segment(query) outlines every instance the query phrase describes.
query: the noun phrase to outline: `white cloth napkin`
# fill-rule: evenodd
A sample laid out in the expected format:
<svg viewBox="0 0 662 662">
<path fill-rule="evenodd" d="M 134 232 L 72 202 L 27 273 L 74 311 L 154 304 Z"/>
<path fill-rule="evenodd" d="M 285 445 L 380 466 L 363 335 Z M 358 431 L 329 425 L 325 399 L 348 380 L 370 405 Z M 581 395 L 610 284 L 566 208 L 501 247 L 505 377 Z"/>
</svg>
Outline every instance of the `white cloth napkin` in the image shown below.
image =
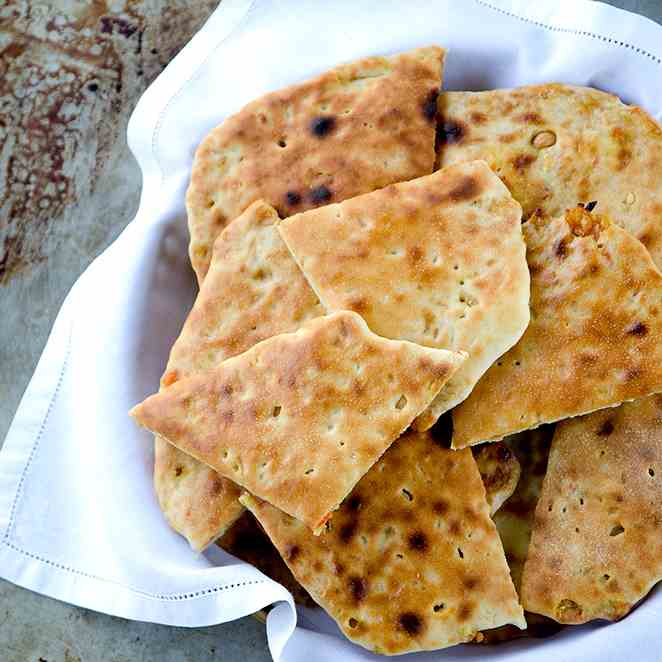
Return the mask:
<svg viewBox="0 0 662 662">
<path fill-rule="evenodd" d="M 651 21 L 593 2 L 578 0 L 434 0 L 336 0 L 329 2 L 286 0 L 224 0 L 206 25 L 142 97 L 129 125 L 129 141 L 145 176 L 139 213 L 115 243 L 86 270 L 68 295 L 0 453 L 0 576 L 25 587 L 74 604 L 127 618 L 183 626 L 201 626 L 235 619 L 277 602 L 267 624 L 270 649 L 276 660 L 362 660 L 374 657 L 341 639 L 330 619 L 310 611 L 298 615 L 286 590 L 257 571 L 215 549 L 200 557 L 164 523 L 152 490 L 152 437 L 136 428 L 125 412 L 157 388 L 162 368 L 195 293 L 188 263 L 184 195 L 194 148 L 209 129 L 257 95 L 307 77 L 343 61 L 436 43 L 449 47 L 445 89 L 483 89 L 551 81 L 593 85 L 619 94 L 625 101 L 641 105 L 659 119 L 662 114 L 662 29 Z M 466 646 L 415 659 L 489 659 L 516 661 L 559 659 L 594 661 L 659 659 L 662 642 L 662 592 L 656 592 L 624 621 L 606 627 L 593 625 L 574 629 L 549 640 L 516 642 L 493 649 Z"/>
</svg>

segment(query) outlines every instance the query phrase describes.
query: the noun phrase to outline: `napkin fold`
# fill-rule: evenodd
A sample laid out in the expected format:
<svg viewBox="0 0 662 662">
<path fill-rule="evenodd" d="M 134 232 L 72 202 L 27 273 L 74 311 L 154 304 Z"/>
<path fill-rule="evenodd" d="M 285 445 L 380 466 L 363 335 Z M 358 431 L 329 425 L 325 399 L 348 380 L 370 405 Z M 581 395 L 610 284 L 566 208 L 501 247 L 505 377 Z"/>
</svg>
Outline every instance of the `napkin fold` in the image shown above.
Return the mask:
<svg viewBox="0 0 662 662">
<path fill-rule="evenodd" d="M 639 104 L 660 120 L 662 116 L 662 28 L 651 21 L 598 3 L 581 0 L 448 0 L 397 2 L 393 0 L 337 0 L 333 3 L 298 2 L 294 0 L 224 0 L 208 22 L 143 95 L 129 123 L 129 143 L 143 171 L 143 190 L 138 214 L 121 235 L 85 272 L 68 295 L 0 453 L 0 576 L 29 589 L 77 605 L 131 619 L 194 627 L 230 621 L 275 603 L 266 625 L 273 659 L 308 662 L 313 649 L 317 660 L 363 660 L 376 657 L 342 640 L 335 625 L 319 611 L 296 610 L 289 592 L 260 572 L 215 548 L 197 556 L 183 539 L 169 529 L 159 509 L 152 487 L 152 438 L 129 421 L 127 410 L 156 389 L 169 351 L 194 297 L 195 285 L 188 261 L 184 195 L 195 147 L 208 130 L 259 94 L 306 78 L 343 61 L 435 43 L 450 48 L 444 89 L 483 89 L 552 81 L 593 85 L 620 95 L 626 102 Z M 607 627 L 592 625 L 566 630 L 548 641 L 520 641 L 489 649 L 495 660 L 528 661 L 534 659 L 653 660 L 661 643 L 662 592 L 656 591 L 625 620 Z M 484 659 L 487 648 L 466 646 L 441 653 L 417 655 L 416 659 Z"/>
</svg>

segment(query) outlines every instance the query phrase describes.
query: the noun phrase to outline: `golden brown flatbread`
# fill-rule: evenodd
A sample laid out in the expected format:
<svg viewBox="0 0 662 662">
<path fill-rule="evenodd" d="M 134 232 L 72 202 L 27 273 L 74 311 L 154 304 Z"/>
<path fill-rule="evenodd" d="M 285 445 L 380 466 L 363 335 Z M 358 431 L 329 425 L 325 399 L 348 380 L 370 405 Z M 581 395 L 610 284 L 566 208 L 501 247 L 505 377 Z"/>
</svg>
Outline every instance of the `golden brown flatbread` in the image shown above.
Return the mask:
<svg viewBox="0 0 662 662">
<path fill-rule="evenodd" d="M 563 623 L 581 623 L 596 619 L 614 620 L 623 617 L 662 577 L 662 396 L 657 395 L 561 423 L 557 427 L 551 448 L 547 472 L 536 511 L 532 538 L 522 580 L 522 601 L 528 610 L 543 614 Z"/>
<path fill-rule="evenodd" d="M 169 525 L 176 531 L 185 537 L 195 551 L 202 551 L 231 527 L 245 510 L 238 500 L 242 489 L 232 481 L 220 475 L 206 465 L 176 448 L 155 434 L 154 485 L 160 507 Z"/>
<path fill-rule="evenodd" d="M 241 516 L 217 542 L 219 546 L 232 555 L 256 567 L 265 574 L 285 587 L 293 595 L 295 602 L 311 607 L 316 605 L 308 593 L 294 577 L 274 545 L 250 512 L 244 512 Z M 520 465 L 515 455 L 503 441 L 490 444 L 484 444 L 474 455 L 486 493 L 486 499 L 492 516 L 511 495 L 516 487 L 520 472 Z M 530 630 L 523 631 L 515 626 L 502 626 L 510 631 L 526 635 Z M 493 642 L 496 631 L 484 633 L 486 638 Z M 531 523 L 533 519 L 534 504 L 531 510 Z M 537 430 L 522 434 L 536 434 Z"/>
<path fill-rule="evenodd" d="M 277 335 L 208 371 L 180 380 L 132 409 L 131 414 L 139 424 L 300 520 L 317 532 L 364 473 L 435 396 L 464 359 L 464 355 L 381 338 L 370 331 L 360 315 L 347 311 L 309 321 L 294 333 Z"/>
<path fill-rule="evenodd" d="M 485 444 L 474 449 L 474 457 L 486 491 L 486 499 L 490 509 L 490 515 L 494 515 L 513 494 L 517 486 L 521 472 L 520 464 L 516 456 L 504 442 L 496 442 L 491 444 Z"/>
<path fill-rule="evenodd" d="M 305 321 L 323 314 L 323 310 L 283 243 L 274 225 L 278 217 L 274 209 L 262 201 L 254 203 L 225 229 L 216 241 L 210 269 L 181 333 L 173 346 L 165 373 L 161 381 L 162 390 L 179 380 L 220 364 L 225 359 L 245 351 L 258 342 L 279 333 L 294 331 Z M 172 527 L 187 538 L 193 549 L 200 551 L 226 531 L 244 510 L 238 500 L 240 488 L 227 478 L 219 476 L 214 470 L 156 436 L 154 482 L 161 509 Z"/>
<path fill-rule="evenodd" d="M 337 67 L 311 80 L 266 95 L 250 103 L 211 132 L 196 151 L 187 198 L 188 221 L 191 235 L 190 258 L 200 282 L 205 276 L 214 239 L 225 225 L 259 198 L 271 203 L 284 216 L 343 199 L 432 172 L 435 158 L 434 147 L 436 100 L 440 88 L 445 51 L 433 45 L 388 57 L 370 57 Z"/>
<path fill-rule="evenodd" d="M 662 127 L 642 109 L 624 104 L 615 96 L 591 88 L 554 84 L 547 84 L 481 92 L 445 92 L 439 98 L 438 166 L 442 167 L 458 162 L 484 158 L 502 179 L 522 206 L 526 219 L 537 210 L 547 216 L 556 217 L 580 203 L 598 202 L 598 211 L 613 216 L 613 220 L 645 244 L 658 267 L 662 269 L 662 188 L 659 184 L 659 174 L 662 162 Z"/>
<path fill-rule="evenodd" d="M 352 641 L 378 653 L 393 655 L 413 651 L 438 649 L 471 640 L 479 630 L 511 622 L 524 628 L 524 620 L 485 497 L 485 491 L 470 450 L 455 452 L 437 445 L 427 433 L 409 433 L 393 444 L 378 463 L 359 482 L 321 535 L 315 538 L 305 526 L 269 504 L 245 493 L 240 500 L 256 515 L 297 579 L 337 622 L 345 635 Z"/>
<path fill-rule="evenodd" d="M 284 240 L 327 311 L 350 309 L 360 313 L 374 332 L 389 338 L 408 340 L 425 346 L 468 351 L 469 358 L 440 393 L 432 405 L 415 423 L 417 430 L 429 429 L 442 413 L 464 399 L 487 368 L 519 339 L 529 322 L 529 277 L 521 228 L 521 208 L 483 161 L 456 165 L 417 180 L 404 182 L 340 203 L 290 217 L 277 225 Z"/>
<path fill-rule="evenodd" d="M 641 243 L 607 218 L 579 207 L 554 220 L 535 216 L 523 225 L 531 276 L 531 323 L 521 340 L 492 366 L 478 383 L 470 396 L 453 411 L 453 447 L 460 448 L 486 440 L 497 440 L 516 432 L 645 396 L 662 390 L 662 276 Z"/>
</svg>

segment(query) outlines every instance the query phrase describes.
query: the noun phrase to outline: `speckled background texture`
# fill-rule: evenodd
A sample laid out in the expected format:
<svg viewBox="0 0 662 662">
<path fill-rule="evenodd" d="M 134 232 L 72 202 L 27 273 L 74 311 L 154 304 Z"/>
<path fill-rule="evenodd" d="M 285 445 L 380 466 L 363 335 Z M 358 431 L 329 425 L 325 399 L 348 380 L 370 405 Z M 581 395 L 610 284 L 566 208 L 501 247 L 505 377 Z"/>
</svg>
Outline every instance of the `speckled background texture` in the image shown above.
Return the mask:
<svg viewBox="0 0 662 662">
<path fill-rule="evenodd" d="M 198 29 L 217 5 L 219 0 L 0 0 L 0 444 L 37 361 L 63 298 L 80 273 L 122 230 L 137 210 L 140 190 L 140 172 L 127 147 L 125 134 L 128 118 L 141 93 Z M 249 617 L 230 624 L 192 630 L 126 621 L 60 603 L 0 581 L 0 662 L 107 662 L 233 660 L 269 660 L 263 624 Z M 613 0 L 610 4 L 635 11 L 662 22 L 662 0 Z"/>
</svg>

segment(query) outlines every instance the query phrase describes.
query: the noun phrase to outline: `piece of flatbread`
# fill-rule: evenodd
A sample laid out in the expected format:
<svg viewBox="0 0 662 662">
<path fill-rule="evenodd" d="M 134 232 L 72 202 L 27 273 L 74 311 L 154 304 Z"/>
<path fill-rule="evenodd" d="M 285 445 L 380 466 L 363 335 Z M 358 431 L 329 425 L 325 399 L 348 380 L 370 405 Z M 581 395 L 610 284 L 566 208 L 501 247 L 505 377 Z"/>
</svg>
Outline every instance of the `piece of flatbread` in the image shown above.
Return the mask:
<svg viewBox="0 0 662 662">
<path fill-rule="evenodd" d="M 552 424 L 518 433 L 508 437 L 502 441 L 478 447 L 480 449 L 504 444 L 518 460 L 520 467 L 520 477 L 514 492 L 493 517 L 502 542 L 515 587 L 520 592 L 521 577 L 528 550 L 535 512 L 547 466 L 547 460 L 555 426 Z"/>
<path fill-rule="evenodd" d="M 596 619 L 616 620 L 622 617 L 662 579 L 662 396 L 658 395 L 561 423 L 557 427 L 551 448 L 547 472 L 537 508 L 529 552 L 522 579 L 522 600 L 528 610 L 547 615 L 563 623 L 581 623 Z"/>
<path fill-rule="evenodd" d="M 482 482 L 470 450 L 455 452 L 437 445 L 427 433 L 410 432 L 392 445 L 379 462 L 361 480 L 319 537 L 313 536 L 305 526 L 269 504 L 250 495 L 242 494 L 241 501 L 254 513 L 300 583 L 337 622 L 347 638 L 375 652 L 392 655 L 414 651 L 438 649 L 471 640 L 478 631 L 510 622 L 524 628 L 524 621 L 495 527 L 490 517 Z"/>
<path fill-rule="evenodd" d="M 139 424 L 300 520 L 315 531 L 319 530 L 364 473 L 427 406 L 464 359 L 466 355 L 385 339 L 373 334 L 358 314 L 347 311 L 309 321 L 294 333 L 277 335 L 205 372 L 178 381 L 133 408 L 131 414 Z"/>
<path fill-rule="evenodd" d="M 546 216 L 556 217 L 580 203 L 598 202 L 598 211 L 611 215 L 615 221 L 645 244 L 658 267 L 662 270 L 662 188 L 659 184 L 659 174 L 662 161 L 662 127 L 642 109 L 624 104 L 616 97 L 594 89 L 557 84 L 524 86 L 516 89 L 479 92 L 445 92 L 439 98 L 438 166 L 484 158 L 500 176 L 523 208 L 526 219 L 538 209 Z"/>
<path fill-rule="evenodd" d="M 253 515 L 245 510 L 239 518 L 224 534 L 217 542 L 218 546 L 239 559 L 252 565 L 272 579 L 282 585 L 293 595 L 295 602 L 310 607 L 317 606 L 308 593 L 298 582 L 294 577 L 277 550 Z"/>
<path fill-rule="evenodd" d="M 513 494 L 517 486 L 521 472 L 520 464 L 516 456 L 504 442 L 496 442 L 491 444 L 485 444 L 474 449 L 474 457 L 486 491 L 486 497 L 490 510 L 490 515 L 494 515 Z"/>
<path fill-rule="evenodd" d="M 529 276 L 521 227 L 521 209 L 505 187 L 483 161 L 456 165 L 417 180 L 401 183 L 343 202 L 293 216 L 278 223 L 279 232 L 324 306 L 328 311 L 348 309 L 360 313 L 374 332 L 388 338 L 408 340 L 424 346 L 468 351 L 470 357 L 451 379 L 428 410 L 414 423 L 417 430 L 429 429 L 441 414 L 465 399 L 483 372 L 521 337 L 529 321 Z"/>
<path fill-rule="evenodd" d="M 491 645 L 499 644 L 519 639 L 530 638 L 541 639 L 549 637 L 556 634 L 564 628 L 565 626 L 553 620 L 538 614 L 524 611 L 524 615 L 527 626 L 524 630 L 509 624 L 492 629 L 483 631 L 474 639 L 472 643 Z"/>
<path fill-rule="evenodd" d="M 486 493 L 486 498 L 492 517 L 511 496 L 517 487 L 521 471 L 520 463 L 515 455 L 503 441 L 473 447 L 473 453 Z M 446 448 L 450 447 L 452 435 L 452 419 L 449 411 L 430 429 L 430 434 L 436 443 Z"/>
<path fill-rule="evenodd" d="M 432 172 L 435 158 L 434 150 L 436 102 L 441 83 L 445 51 L 433 45 L 388 57 L 370 57 L 337 67 L 311 80 L 266 95 L 250 103 L 211 132 L 197 149 L 186 200 L 191 237 L 190 258 L 200 282 L 204 278 L 209 264 L 214 239 L 225 225 L 259 198 L 271 203 L 284 216 L 377 189 L 394 182 L 407 180 Z"/>
<path fill-rule="evenodd" d="M 523 225 L 531 276 L 531 323 L 521 340 L 487 371 L 468 398 L 453 411 L 453 447 L 460 448 L 483 441 L 501 439 L 506 435 L 662 391 L 662 277 L 642 243 L 605 217 L 577 207 L 558 219 L 534 217 Z"/>
<path fill-rule="evenodd" d="M 274 208 L 259 200 L 225 228 L 216 241 L 210 269 L 181 333 L 172 348 L 166 371 L 161 381 L 162 390 L 179 380 L 220 364 L 225 359 L 243 352 L 262 340 L 283 332 L 295 331 L 305 321 L 325 313 L 291 257 L 274 225 L 278 217 Z M 187 538 L 193 549 L 200 551 L 225 532 L 244 510 L 238 500 L 240 488 L 230 480 L 220 476 L 209 467 L 156 436 L 154 482 L 159 503 L 170 525 Z"/>
<path fill-rule="evenodd" d="M 501 442 L 473 447 L 480 450 L 503 446 L 508 448 L 517 459 L 521 469 L 519 480 L 513 493 L 493 516 L 500 537 L 515 587 L 519 594 L 522 572 L 527 555 L 535 511 L 546 470 L 549 451 L 555 425 L 551 424 L 512 435 Z M 493 644 L 526 637 L 541 638 L 553 635 L 563 627 L 557 623 L 543 616 L 525 611 L 524 615 L 527 622 L 527 630 L 522 630 L 510 625 L 482 632 L 480 643 Z"/>
<path fill-rule="evenodd" d="M 154 487 L 160 507 L 169 525 L 187 539 L 194 551 L 202 551 L 217 538 L 225 533 L 236 521 L 245 510 L 238 500 L 242 489 L 232 481 L 220 475 L 206 465 L 176 448 L 155 434 Z"/>
</svg>

